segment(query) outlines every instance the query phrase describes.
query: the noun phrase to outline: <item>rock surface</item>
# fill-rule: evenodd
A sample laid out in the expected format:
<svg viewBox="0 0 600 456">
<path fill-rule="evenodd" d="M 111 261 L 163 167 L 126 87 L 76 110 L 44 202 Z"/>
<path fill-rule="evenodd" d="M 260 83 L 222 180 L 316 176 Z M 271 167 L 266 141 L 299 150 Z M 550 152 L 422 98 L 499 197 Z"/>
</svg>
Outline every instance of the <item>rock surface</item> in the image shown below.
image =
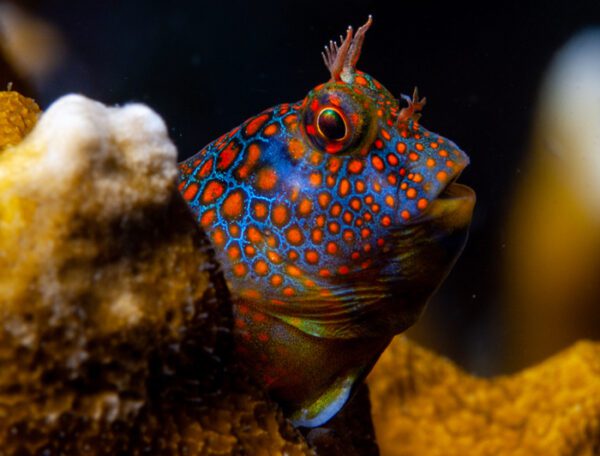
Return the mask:
<svg viewBox="0 0 600 456">
<path fill-rule="evenodd" d="M 369 383 L 376 435 L 382 456 L 452 455 L 579 456 L 600 454 L 600 344 L 582 342 L 540 364 L 509 377 L 499 377 L 489 380 L 470 376 L 449 361 L 416 345 L 404 337 L 395 337 L 369 377 Z"/>
<path fill-rule="evenodd" d="M 0 454 L 187 454 L 307 454 L 308 449 L 301 437 L 285 422 L 275 406 L 244 382 L 228 365 L 230 319 L 227 292 L 204 235 L 198 231 L 176 189 L 176 153 L 160 117 L 141 104 L 112 109 L 80 96 L 67 96 L 50 107 L 24 141 L 0 152 Z"/>
</svg>

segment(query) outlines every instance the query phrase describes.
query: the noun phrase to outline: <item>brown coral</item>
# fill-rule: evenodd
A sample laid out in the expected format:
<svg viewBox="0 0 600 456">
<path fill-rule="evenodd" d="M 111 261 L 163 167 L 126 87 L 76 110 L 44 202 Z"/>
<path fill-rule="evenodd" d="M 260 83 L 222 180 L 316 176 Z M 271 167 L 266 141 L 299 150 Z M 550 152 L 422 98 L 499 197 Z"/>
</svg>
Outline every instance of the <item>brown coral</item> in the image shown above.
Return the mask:
<svg viewBox="0 0 600 456">
<path fill-rule="evenodd" d="M 374 422 L 381 454 L 385 456 L 432 455 L 600 455 L 600 345 L 587 342 L 581 342 L 541 364 L 509 377 L 501 377 L 489 380 L 470 376 L 449 361 L 422 348 L 401 336 L 396 338 L 380 359 L 369 379 Z"/>
<path fill-rule="evenodd" d="M 176 190 L 175 150 L 159 117 L 140 104 L 112 109 L 76 95 L 55 102 L 23 142 L 0 153 L 0 454 L 306 454 L 309 450 L 299 435 L 286 424 L 277 408 L 228 367 L 230 318 L 225 287 L 211 255 L 207 240 L 198 230 Z"/>
</svg>

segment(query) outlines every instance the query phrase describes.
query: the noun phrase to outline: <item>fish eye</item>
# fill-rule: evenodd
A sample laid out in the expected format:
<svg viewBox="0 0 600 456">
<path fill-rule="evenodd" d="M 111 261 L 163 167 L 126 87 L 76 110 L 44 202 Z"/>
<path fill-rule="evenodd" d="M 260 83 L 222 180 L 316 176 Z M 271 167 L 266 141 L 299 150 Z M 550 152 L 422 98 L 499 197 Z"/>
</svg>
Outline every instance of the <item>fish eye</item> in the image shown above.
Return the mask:
<svg viewBox="0 0 600 456">
<path fill-rule="evenodd" d="M 333 108 L 329 107 L 328 108 L 322 109 L 319 114 L 316 122 L 319 134 L 325 139 L 329 141 L 340 141 L 346 138 L 348 131 L 345 119 L 339 111 Z"/>
</svg>

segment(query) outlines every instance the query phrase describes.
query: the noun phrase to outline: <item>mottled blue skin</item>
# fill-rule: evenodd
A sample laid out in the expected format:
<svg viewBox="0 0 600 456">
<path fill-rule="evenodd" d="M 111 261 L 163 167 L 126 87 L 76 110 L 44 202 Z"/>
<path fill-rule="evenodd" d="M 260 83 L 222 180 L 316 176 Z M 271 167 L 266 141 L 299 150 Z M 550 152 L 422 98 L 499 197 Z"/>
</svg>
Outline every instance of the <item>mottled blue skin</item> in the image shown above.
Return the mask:
<svg viewBox="0 0 600 456">
<path fill-rule="evenodd" d="M 441 200 L 437 197 L 468 163 L 468 158 L 454 143 L 422 128 L 412 102 L 403 110 L 396 99 L 371 76 L 357 71 L 350 81 L 331 82 L 314 88 L 301 103 L 275 106 L 244 123 L 181 164 L 180 189 L 199 222 L 210 235 L 232 292 L 236 317 L 238 354 L 257 372 L 257 377 L 293 409 L 316 400 L 335 379 L 345 375 L 357 380 L 369 368 L 391 337 L 413 324 L 428 299 L 446 275 L 464 245 L 474 197 L 464 189 Z M 325 109 L 334 109 L 345 121 L 347 136 L 341 141 L 330 140 L 320 129 L 319 116 Z M 308 400 L 298 384 L 288 378 L 295 375 L 308 382 Z M 334 345 L 340 341 L 354 347 L 347 357 L 339 355 L 345 346 Z M 356 340 L 372 350 L 356 349 Z M 259 155 L 252 166 L 246 166 L 253 156 Z"/>
</svg>

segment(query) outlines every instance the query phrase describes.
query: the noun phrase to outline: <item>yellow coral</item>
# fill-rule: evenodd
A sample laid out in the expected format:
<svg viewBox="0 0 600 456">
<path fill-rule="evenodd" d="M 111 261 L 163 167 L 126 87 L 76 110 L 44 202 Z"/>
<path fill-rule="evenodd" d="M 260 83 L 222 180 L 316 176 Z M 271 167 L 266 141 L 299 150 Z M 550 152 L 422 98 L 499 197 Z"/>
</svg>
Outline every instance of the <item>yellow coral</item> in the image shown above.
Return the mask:
<svg viewBox="0 0 600 456">
<path fill-rule="evenodd" d="M 2 91 L 0 94 L 0 151 L 8 146 L 18 144 L 29 132 L 35 124 L 41 111 L 35 101 L 20 94 L 14 91 Z"/>
<path fill-rule="evenodd" d="M 449 361 L 418 346 L 404 337 L 397 337 L 385 352 L 369 377 L 374 422 L 378 442 L 382 456 L 453 455 L 542 455 L 546 456 L 571 455 L 594 455 L 600 453 L 600 344 L 581 342 L 541 364 L 513 376 L 484 379 L 468 375 Z"/>
</svg>

